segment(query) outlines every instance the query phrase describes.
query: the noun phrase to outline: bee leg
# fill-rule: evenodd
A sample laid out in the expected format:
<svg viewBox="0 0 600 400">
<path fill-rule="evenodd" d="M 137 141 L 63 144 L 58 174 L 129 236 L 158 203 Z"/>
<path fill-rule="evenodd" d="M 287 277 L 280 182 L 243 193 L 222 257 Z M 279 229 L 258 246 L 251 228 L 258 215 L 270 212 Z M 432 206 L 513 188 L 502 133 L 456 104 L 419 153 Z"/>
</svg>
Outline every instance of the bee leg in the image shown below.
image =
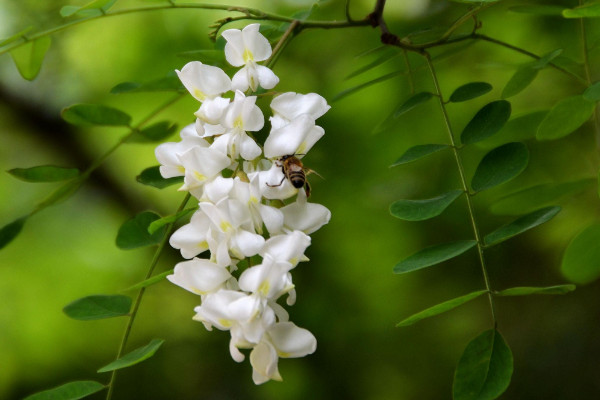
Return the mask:
<svg viewBox="0 0 600 400">
<path fill-rule="evenodd" d="M 306 196 L 307 198 L 310 197 L 311 189 L 310 185 L 308 181 L 306 181 L 305 184 L 304 189 L 305 187 Z"/>
<path fill-rule="evenodd" d="M 280 182 L 276 185 L 272 185 L 268 183 L 266 183 L 267 186 L 272 187 L 278 187 L 282 185 L 285 179 L 285 175 Z"/>
</svg>

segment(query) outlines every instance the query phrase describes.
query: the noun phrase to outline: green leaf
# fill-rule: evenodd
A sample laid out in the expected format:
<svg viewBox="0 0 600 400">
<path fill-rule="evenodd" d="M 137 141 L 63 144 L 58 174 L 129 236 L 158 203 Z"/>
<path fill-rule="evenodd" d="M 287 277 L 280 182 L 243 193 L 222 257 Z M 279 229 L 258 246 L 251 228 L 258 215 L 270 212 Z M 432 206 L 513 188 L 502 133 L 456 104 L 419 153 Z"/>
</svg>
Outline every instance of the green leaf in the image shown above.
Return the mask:
<svg viewBox="0 0 600 400">
<path fill-rule="evenodd" d="M 572 9 L 565 9 L 562 13 L 563 17 L 568 18 L 591 18 L 600 17 L 600 3 L 596 2 L 594 3 L 590 3 L 579 6 Z"/>
<path fill-rule="evenodd" d="M 402 115 L 411 110 L 420 104 L 425 102 L 429 100 L 433 95 L 432 93 L 428 92 L 419 92 L 408 99 L 399 106 L 396 110 L 394 114 L 394 118 L 397 118 Z"/>
<path fill-rule="evenodd" d="M 198 209 L 198 206 L 194 207 L 191 207 L 183 210 L 175 214 L 164 217 L 157 220 L 151 223 L 148 228 L 148 232 L 151 234 L 155 233 L 157 230 L 166 225 L 174 222 L 194 212 Z"/>
<path fill-rule="evenodd" d="M 71 318 L 78 320 L 95 320 L 127 315 L 130 310 L 132 301 L 129 297 L 121 295 L 94 295 L 78 299 L 72 302 L 63 308 L 64 313 Z"/>
<path fill-rule="evenodd" d="M 462 240 L 453 242 L 436 245 L 428 247 L 410 256 L 397 264 L 394 268 L 394 273 L 399 274 L 405 273 L 424 268 L 437 264 L 455 257 L 465 252 L 476 245 L 476 240 Z"/>
<path fill-rule="evenodd" d="M 472 82 L 463 85 L 457 88 L 450 96 L 449 101 L 454 102 L 461 102 L 469 100 L 475 98 L 479 97 L 491 91 L 493 86 L 488 83 L 484 82 Z"/>
<path fill-rule="evenodd" d="M 520 5 L 509 7 L 509 10 L 514 12 L 521 13 L 532 14 L 544 16 L 562 16 L 563 6 L 555 5 L 533 4 L 527 4 L 523 5 Z"/>
<path fill-rule="evenodd" d="M 578 234 L 569 244 L 563 256 L 561 271 L 564 276 L 569 280 L 576 283 L 583 284 L 591 283 L 600 277 L 600 225 L 596 224 L 588 227 Z"/>
<path fill-rule="evenodd" d="M 177 129 L 177 125 L 172 123 L 168 121 L 163 121 L 154 124 L 137 132 L 128 139 L 128 142 L 133 143 L 144 143 L 159 142 L 163 140 L 174 133 Z"/>
<path fill-rule="evenodd" d="M 449 300 L 426 309 L 407 318 L 397 324 L 396 327 L 402 327 L 411 325 L 423 319 L 438 315 L 445 312 L 453 309 L 465 303 L 474 299 L 487 292 L 486 290 L 482 290 L 473 292 L 463 296 Z"/>
<path fill-rule="evenodd" d="M 503 99 L 511 97 L 519 93 L 532 83 L 538 74 L 538 70 L 533 68 L 529 65 L 517 69 L 515 73 L 507 83 L 503 90 L 502 95 Z"/>
<path fill-rule="evenodd" d="M 397 51 L 390 50 L 389 48 L 386 52 L 371 62 L 359 68 L 348 75 L 344 79 L 350 79 L 370 70 L 389 61 L 390 61 L 401 55 L 401 53 Z"/>
<path fill-rule="evenodd" d="M 427 144 L 421 145 L 414 146 L 410 148 L 399 158 L 390 166 L 392 167 L 408 163 L 419 159 L 428 155 L 449 147 L 449 145 L 439 144 Z"/>
<path fill-rule="evenodd" d="M 142 184 L 154 187 L 160 189 L 162 189 L 175 184 L 183 183 L 183 176 L 179 177 L 163 178 L 159 171 L 160 166 L 156 166 L 147 168 L 141 172 L 141 174 L 136 177 L 136 181 Z"/>
<path fill-rule="evenodd" d="M 161 339 L 152 339 L 150 343 L 143 347 L 136 349 L 120 358 L 101 368 L 97 372 L 99 373 L 111 371 L 128 367 L 134 365 L 143 361 L 153 356 L 161 345 L 165 342 Z"/>
<path fill-rule="evenodd" d="M 576 289 L 576 285 L 568 284 L 566 285 L 559 285 L 547 287 L 516 287 L 503 290 L 495 293 L 495 295 L 500 296 L 516 296 L 536 294 L 547 294 L 551 295 L 564 294 L 574 291 Z"/>
<path fill-rule="evenodd" d="M 465 144 L 470 144 L 478 142 L 498 132 L 505 124 L 509 120 L 511 112 L 511 106 L 509 102 L 505 100 L 499 100 L 490 103 L 481 108 L 467 125 L 464 129 L 461 135 L 461 141 Z"/>
<path fill-rule="evenodd" d="M 102 11 L 107 11 L 117 0 L 95 0 L 81 7 L 68 5 L 61 8 L 60 15 L 64 18 L 69 17 L 76 14 L 80 16 L 86 16 L 99 15 L 103 13 Z M 83 11 L 92 11 L 92 13 L 87 13 Z"/>
<path fill-rule="evenodd" d="M 575 194 L 584 190 L 592 184 L 595 183 L 595 179 L 585 179 L 571 182 L 546 184 L 537 185 L 515 192 L 504 197 L 491 206 L 491 210 L 494 214 L 515 215 L 530 212 L 540 207 L 553 202 L 563 197 Z"/>
<path fill-rule="evenodd" d="M 162 239 L 165 233 L 165 229 L 161 229 L 151 235 L 148 231 L 149 225 L 154 221 L 161 219 L 159 215 L 149 211 L 145 211 L 126 221 L 120 228 L 116 240 L 117 246 L 122 249 L 131 249 L 158 244 Z"/>
<path fill-rule="evenodd" d="M 535 227 L 550 220 L 561 211 L 561 207 L 557 206 L 551 206 L 533 212 L 517 219 L 509 224 L 505 225 L 485 236 L 484 241 L 486 246 L 492 246 Z"/>
<path fill-rule="evenodd" d="M 25 44 L 10 51 L 11 56 L 19 72 L 23 78 L 30 81 L 36 78 L 40 71 L 45 55 L 51 44 L 51 40 L 49 36 L 45 36 L 38 39 L 33 40 Z"/>
<path fill-rule="evenodd" d="M 83 177 L 80 179 L 74 179 L 65 183 L 65 184 L 58 188 L 36 206 L 36 211 L 43 209 L 50 206 L 61 202 L 71 197 L 80 188 L 84 181 Z"/>
<path fill-rule="evenodd" d="M 145 92 L 168 92 L 185 90 L 179 78 L 175 75 L 168 75 L 168 76 L 142 84 L 134 82 L 124 82 L 117 85 L 110 90 L 110 94 L 134 93 Z"/>
<path fill-rule="evenodd" d="M 595 102 L 600 101 L 600 82 L 595 82 L 595 83 L 591 85 L 584 91 L 583 95 L 582 95 L 585 100 Z"/>
<path fill-rule="evenodd" d="M 171 274 L 173 274 L 174 270 L 175 269 L 171 269 L 169 270 L 164 272 L 156 275 L 152 277 L 138 283 L 124 290 L 124 291 L 128 291 L 137 290 L 146 287 L 150 286 L 159 282 L 163 281 L 165 277 Z"/>
<path fill-rule="evenodd" d="M 99 391 L 104 389 L 106 387 L 100 383 L 93 381 L 76 381 L 74 382 L 70 382 L 55 388 L 36 393 L 25 398 L 24 400 L 72 400 L 81 399 Z"/>
<path fill-rule="evenodd" d="M 538 60 L 532 64 L 532 67 L 538 69 L 542 69 L 546 67 L 549 63 L 562 54 L 563 50 L 564 49 L 556 49 L 544 55 Z"/>
<path fill-rule="evenodd" d="M 129 115 L 117 109 L 101 105 L 91 104 L 77 104 L 65 108 L 62 110 L 61 115 L 64 120 L 74 125 L 89 126 L 93 125 L 110 126 L 129 126 L 131 119 Z"/>
<path fill-rule="evenodd" d="M 39 166 L 28 168 L 16 168 L 8 171 L 10 174 L 21 180 L 29 182 L 53 182 L 71 179 L 79 175 L 79 170 L 76 168 L 67 168 L 47 165 L 45 166 Z"/>
<path fill-rule="evenodd" d="M 518 176 L 527 166 L 529 159 L 529 153 L 527 148 L 523 143 L 517 142 L 511 142 L 496 148 L 487 153 L 480 162 L 471 181 L 471 187 L 476 192 L 488 189 L 506 182 Z"/>
<path fill-rule="evenodd" d="M 393 78 L 399 75 L 403 74 L 403 71 L 395 71 L 372 80 L 356 86 L 345 90 L 337 94 L 333 97 L 332 102 L 337 101 L 348 96 L 373 85 Z"/>
<path fill-rule="evenodd" d="M 535 111 L 530 113 L 516 117 L 508 121 L 498 133 L 485 141 L 478 144 L 482 147 L 489 148 L 493 148 L 509 142 L 522 141 L 534 138 L 538 127 L 541 122 L 545 117 L 549 111 Z"/>
<path fill-rule="evenodd" d="M 591 116 L 594 110 L 595 104 L 586 100 L 580 95 L 564 99 L 557 103 L 550 111 L 538 128 L 536 136 L 537 140 L 551 140 L 560 138 L 568 135 L 573 132 L 586 122 Z"/>
<path fill-rule="evenodd" d="M 419 221 L 429 219 L 439 215 L 455 200 L 465 192 L 462 190 L 454 190 L 430 199 L 418 200 L 399 200 L 391 204 L 390 209 L 390 213 L 394 216 L 400 219 L 410 221 Z"/>
<path fill-rule="evenodd" d="M 513 369 L 513 357 L 510 349 L 498 331 L 492 329 L 482 333 L 470 342 L 465 349 L 456 368 L 453 385 L 453 400 L 489 400 L 497 398 L 506 390 L 510 382 Z"/>
<path fill-rule="evenodd" d="M 28 217 L 26 216 L 18 219 L 4 226 L 0 230 L 0 249 L 4 248 L 7 245 L 13 240 L 15 239 L 22 229 Z"/>
<path fill-rule="evenodd" d="M 0 47 L 4 46 L 13 42 L 20 39 L 24 38 L 24 35 L 29 32 L 33 29 L 33 26 L 30 26 L 9 37 L 4 39 L 0 40 Z"/>
</svg>

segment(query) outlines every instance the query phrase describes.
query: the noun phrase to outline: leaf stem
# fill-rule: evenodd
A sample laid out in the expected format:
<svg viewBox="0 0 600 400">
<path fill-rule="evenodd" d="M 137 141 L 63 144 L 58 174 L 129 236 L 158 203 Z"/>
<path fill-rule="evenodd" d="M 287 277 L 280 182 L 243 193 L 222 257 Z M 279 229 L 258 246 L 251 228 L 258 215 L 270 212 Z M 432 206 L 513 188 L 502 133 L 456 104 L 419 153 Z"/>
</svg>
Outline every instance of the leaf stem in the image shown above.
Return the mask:
<svg viewBox="0 0 600 400">
<path fill-rule="evenodd" d="M 483 251 L 483 242 L 479 232 L 470 193 L 468 187 L 464 169 L 458 147 L 455 140 L 453 132 L 436 73 L 429 52 L 422 52 L 427 62 L 438 97 L 446 128 L 453 152 L 457 168 L 459 173 L 462 189 L 465 193 L 466 200 L 469 216 L 475 239 L 477 243 L 477 249 L 482 270 L 483 277 L 488 296 L 494 328 L 497 328 L 497 320 L 495 314 L 495 310 L 493 294 L 490 284 L 485 262 Z"/>
<path fill-rule="evenodd" d="M 265 66 L 271 68 L 275 63 L 280 53 L 294 36 L 294 32 L 301 22 L 299 20 L 295 20 L 290 23 L 290 26 L 286 30 L 274 48 L 271 55 L 267 61 L 265 62 Z"/>
<path fill-rule="evenodd" d="M 132 327 L 141 303 L 142 298 L 145 292 L 146 286 L 139 289 L 133 308 L 129 315 L 128 321 L 117 353 L 115 360 L 120 359 L 127 344 Z M 166 227 L 165 233 L 158 247 L 155 252 L 147 272 L 145 276 L 144 280 L 151 278 L 158 261 L 174 227 L 175 222 L 171 222 Z M 110 380 L 107 385 L 108 389 L 106 400 L 111 400 L 114 387 L 114 383 L 117 375 L 118 369 L 112 371 Z M 188 192 L 178 208 L 176 214 L 183 210 L 191 196 Z"/>
<path fill-rule="evenodd" d="M 21 38 L 8 44 L 0 50 L 0 55 L 4 54 L 29 42 L 67 29 L 74 26 L 90 21 L 102 18 L 141 12 L 171 9 L 186 9 L 219 10 L 233 12 L 239 12 L 245 15 L 239 17 L 235 17 L 235 21 L 244 19 L 253 20 L 265 20 L 285 22 L 295 22 L 294 18 L 282 16 L 277 14 L 265 12 L 252 8 L 225 5 L 197 3 L 179 3 L 169 2 L 168 4 L 153 6 L 136 7 L 114 11 L 108 11 L 102 14 L 79 19 L 42 31 Z M 366 19 L 357 21 L 353 20 L 339 21 L 298 21 L 303 28 L 325 28 L 323 29 L 354 27 L 359 26 L 368 26 L 369 22 Z M 225 23 L 232 22 L 234 19 L 225 21 Z"/>
</svg>

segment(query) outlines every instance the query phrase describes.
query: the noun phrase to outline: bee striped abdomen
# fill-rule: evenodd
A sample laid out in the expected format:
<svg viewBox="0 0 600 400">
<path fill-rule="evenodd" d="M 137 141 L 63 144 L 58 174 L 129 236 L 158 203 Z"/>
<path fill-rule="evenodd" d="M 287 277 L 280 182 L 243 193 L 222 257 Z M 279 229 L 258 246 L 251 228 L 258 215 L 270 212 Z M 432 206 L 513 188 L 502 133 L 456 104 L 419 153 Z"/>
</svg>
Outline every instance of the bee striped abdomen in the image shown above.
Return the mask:
<svg viewBox="0 0 600 400">
<path fill-rule="evenodd" d="M 301 171 L 290 171 L 288 175 L 288 177 L 293 186 L 298 189 L 304 186 L 306 179 L 304 171 L 300 170 Z"/>
</svg>

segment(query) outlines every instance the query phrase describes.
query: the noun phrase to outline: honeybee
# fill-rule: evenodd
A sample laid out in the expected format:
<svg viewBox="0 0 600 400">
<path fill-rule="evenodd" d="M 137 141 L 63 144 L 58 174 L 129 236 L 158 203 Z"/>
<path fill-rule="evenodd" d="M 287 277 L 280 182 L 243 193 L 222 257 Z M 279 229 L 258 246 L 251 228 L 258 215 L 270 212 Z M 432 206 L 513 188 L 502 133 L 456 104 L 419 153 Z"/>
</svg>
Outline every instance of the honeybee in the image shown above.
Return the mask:
<svg viewBox="0 0 600 400">
<path fill-rule="evenodd" d="M 276 165 L 282 168 L 282 172 L 284 176 L 278 184 L 274 185 L 267 183 L 267 186 L 272 187 L 276 187 L 281 186 L 286 178 L 289 180 L 293 187 L 297 189 L 304 187 L 306 192 L 306 196 L 310 197 L 310 185 L 305 176 L 312 173 L 319 174 L 312 170 L 304 167 L 303 163 L 297 158 L 295 154 L 291 155 L 285 155 L 281 157 L 276 161 Z"/>
</svg>

